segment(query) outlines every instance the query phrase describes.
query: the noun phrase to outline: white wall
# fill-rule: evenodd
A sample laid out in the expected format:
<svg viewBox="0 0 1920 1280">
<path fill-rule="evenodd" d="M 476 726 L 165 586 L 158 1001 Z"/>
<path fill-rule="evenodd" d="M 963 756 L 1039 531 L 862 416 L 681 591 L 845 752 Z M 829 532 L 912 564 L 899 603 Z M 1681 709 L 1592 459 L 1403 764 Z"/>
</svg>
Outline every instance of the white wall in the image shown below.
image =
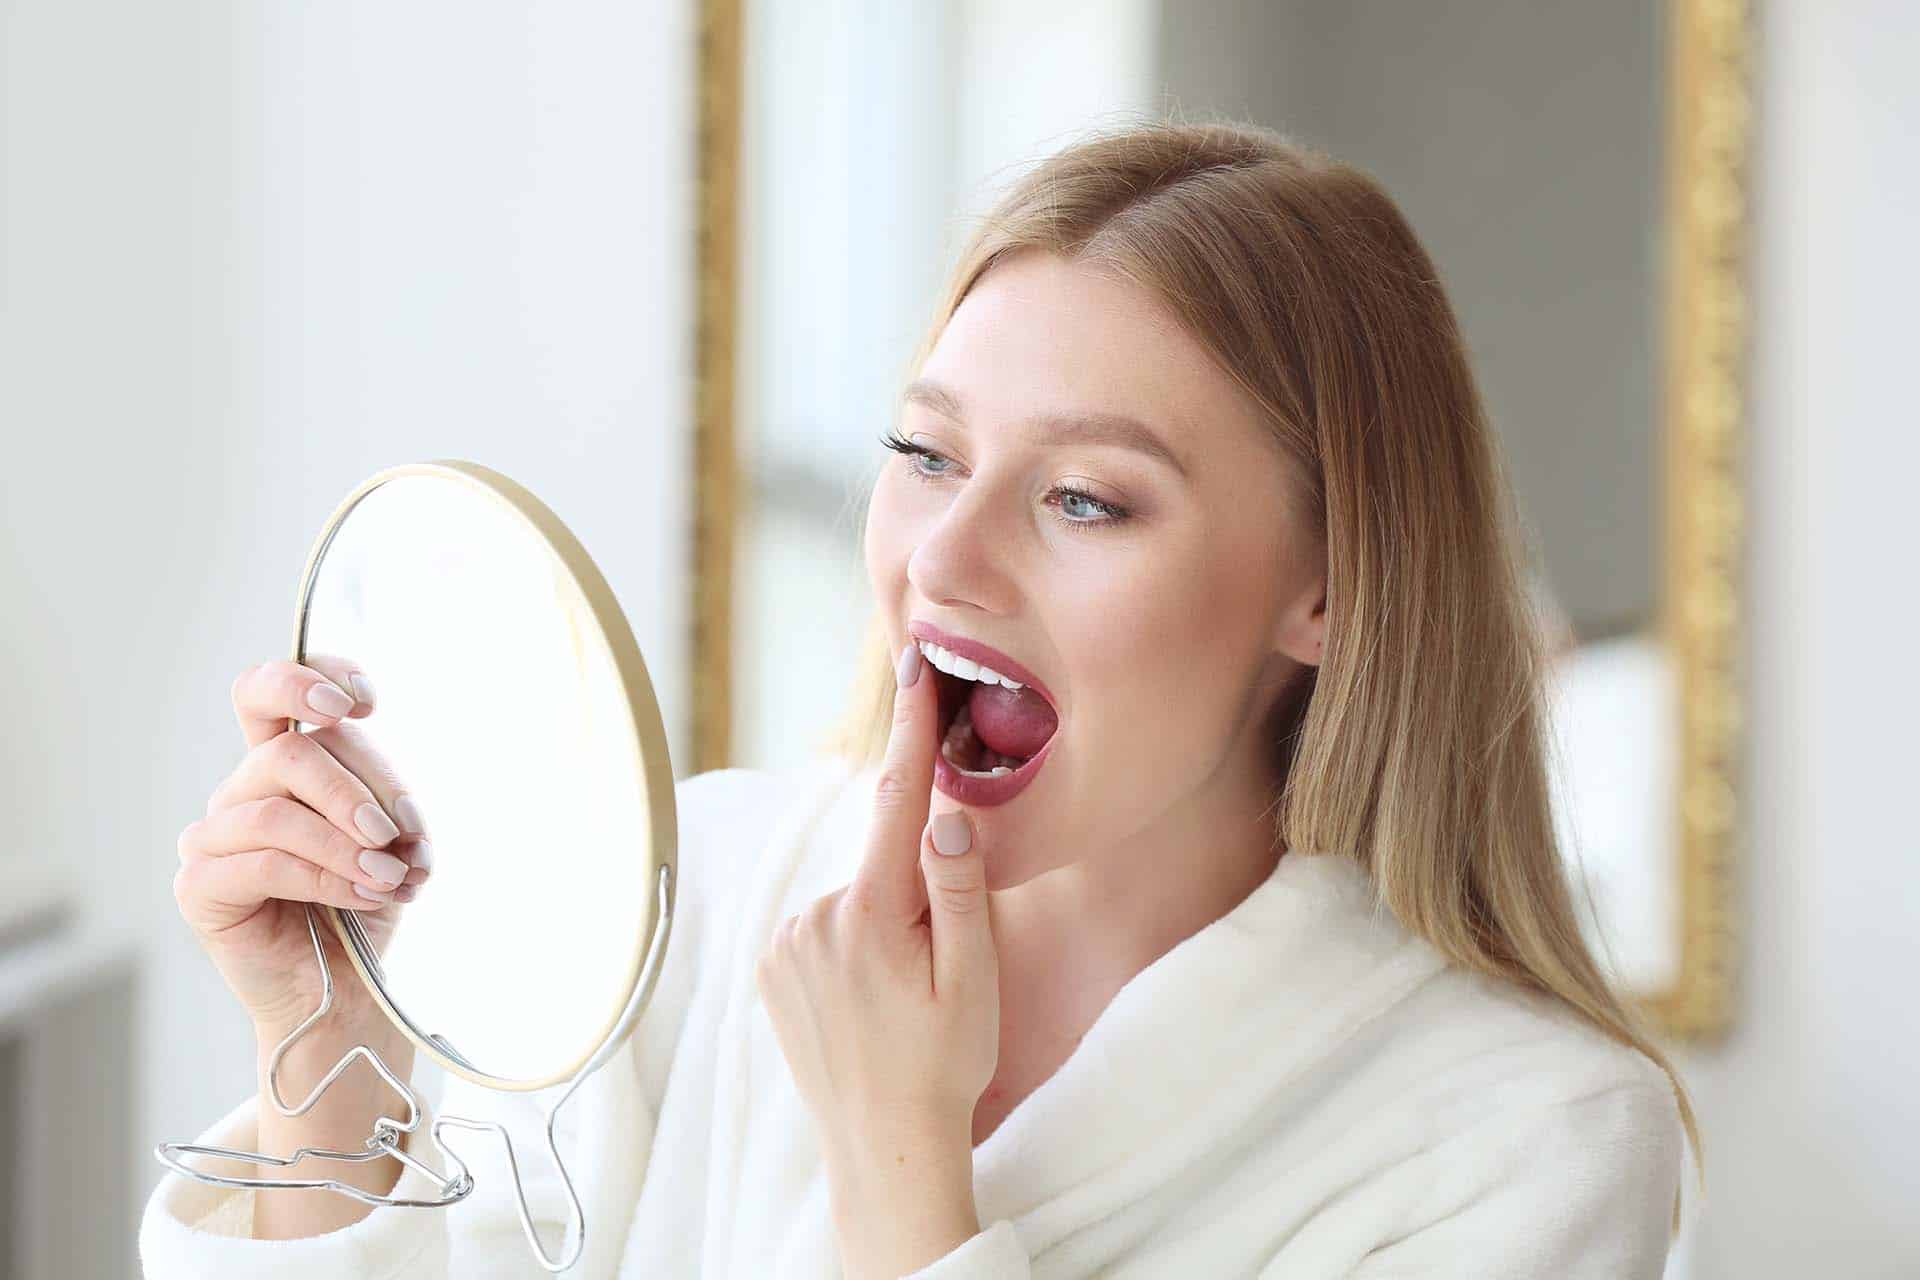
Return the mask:
<svg viewBox="0 0 1920 1280">
<path fill-rule="evenodd" d="M 1913 377 L 1913 301 L 1920 293 L 1913 239 L 1920 222 L 1920 182 L 1911 163 L 1920 126 L 1920 10 L 1900 0 L 1844 5 L 1761 5 L 1752 379 L 1749 594 L 1749 759 L 1746 773 L 1745 964 L 1736 1031 L 1722 1049 L 1685 1055 L 1706 1136 L 1708 1199 L 1692 1258 L 1694 1277 L 1920 1276 L 1920 1028 L 1913 1016 L 1914 975 L 1920 972 L 1920 854 L 1912 810 L 1913 724 L 1920 711 L 1914 675 L 1913 491 L 1920 464 Z"/>
<path fill-rule="evenodd" d="M 190 1138 L 252 1087 L 252 1044 L 231 999 L 179 920 L 170 893 L 175 838 L 243 749 L 226 698 L 242 666 L 288 652 L 297 580 L 312 537 L 341 495 L 376 469 L 401 461 L 463 455 L 505 471 L 547 499 L 597 559 L 631 618 L 683 761 L 692 190 L 692 5 L 683 2 L 460 6 L 452 3 L 154 6 L 98 0 L 0 0 L 0 609 L 0 806 L 9 817 L 0 854 L 54 859 L 69 867 L 94 923 L 138 935 L 149 959 L 141 1033 L 146 1084 L 130 1149 L 142 1193 L 158 1177 L 153 1141 Z"/>
</svg>

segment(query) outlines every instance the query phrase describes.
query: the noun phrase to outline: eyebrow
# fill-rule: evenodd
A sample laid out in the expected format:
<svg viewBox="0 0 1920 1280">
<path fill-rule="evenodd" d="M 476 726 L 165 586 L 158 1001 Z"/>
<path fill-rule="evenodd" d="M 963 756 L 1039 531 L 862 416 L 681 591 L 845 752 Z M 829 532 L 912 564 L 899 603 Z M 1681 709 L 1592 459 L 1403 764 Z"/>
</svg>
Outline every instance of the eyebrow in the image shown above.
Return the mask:
<svg viewBox="0 0 1920 1280">
<path fill-rule="evenodd" d="M 1137 419 L 1126 415 L 1101 412 L 1075 412 L 1037 415 L 1028 421 L 1052 443 L 1076 442 L 1114 445 L 1134 450 L 1160 460 L 1172 468 L 1184 479 L 1192 478 L 1187 464 L 1158 434 Z M 902 403 L 917 403 L 959 422 L 966 421 L 960 399 L 953 390 L 933 380 L 922 378 L 909 383 L 902 396 Z"/>
</svg>

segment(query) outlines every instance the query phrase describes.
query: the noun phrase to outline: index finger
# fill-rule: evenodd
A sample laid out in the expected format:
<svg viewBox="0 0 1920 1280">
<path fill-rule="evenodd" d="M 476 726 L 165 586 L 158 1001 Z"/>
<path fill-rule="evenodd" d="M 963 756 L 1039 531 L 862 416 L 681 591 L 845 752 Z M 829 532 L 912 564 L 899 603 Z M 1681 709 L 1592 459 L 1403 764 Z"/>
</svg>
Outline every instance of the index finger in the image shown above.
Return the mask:
<svg viewBox="0 0 1920 1280">
<path fill-rule="evenodd" d="M 868 849 L 849 887 L 902 919 L 914 920 L 927 906 L 925 880 L 920 868 L 921 839 L 928 820 L 938 731 L 938 684 L 916 643 L 911 641 L 896 657 L 897 681 L 889 740 L 874 791 L 874 813 Z"/>
<path fill-rule="evenodd" d="M 324 655 L 310 655 L 311 666 L 285 660 L 267 661 L 242 672 L 233 683 L 231 697 L 235 715 L 249 747 L 255 747 L 289 729 L 289 720 L 328 726 L 348 717 L 363 717 L 372 710 L 372 685 L 353 662 Z"/>
</svg>

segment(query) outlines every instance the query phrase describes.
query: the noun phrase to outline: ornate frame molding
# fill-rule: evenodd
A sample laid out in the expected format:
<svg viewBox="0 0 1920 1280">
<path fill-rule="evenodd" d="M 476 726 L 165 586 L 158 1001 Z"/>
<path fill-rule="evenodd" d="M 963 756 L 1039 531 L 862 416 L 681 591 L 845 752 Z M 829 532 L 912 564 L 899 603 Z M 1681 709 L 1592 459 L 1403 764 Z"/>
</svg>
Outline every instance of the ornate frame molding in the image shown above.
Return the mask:
<svg viewBox="0 0 1920 1280">
<path fill-rule="evenodd" d="M 742 121 L 743 23 L 741 0 L 699 0 L 695 68 L 697 103 L 694 399 L 695 435 L 693 447 L 691 663 L 692 717 L 689 775 L 730 764 L 733 666 L 731 647 L 740 492 L 735 426 L 735 364 L 737 337 L 739 178 Z"/>
<path fill-rule="evenodd" d="M 1679 969 L 1672 987 L 1643 996 L 1642 1005 L 1659 1029 L 1673 1037 L 1712 1038 L 1724 1034 L 1732 1018 L 1738 958 L 1736 847 L 1742 719 L 1741 568 L 1744 551 L 1743 421 L 1748 316 L 1745 278 L 1751 39 L 1747 0 L 1674 0 L 1670 15 L 1666 246 L 1666 327 L 1664 575 L 1657 627 L 1673 659 L 1680 736 L 1677 814 Z"/>
</svg>

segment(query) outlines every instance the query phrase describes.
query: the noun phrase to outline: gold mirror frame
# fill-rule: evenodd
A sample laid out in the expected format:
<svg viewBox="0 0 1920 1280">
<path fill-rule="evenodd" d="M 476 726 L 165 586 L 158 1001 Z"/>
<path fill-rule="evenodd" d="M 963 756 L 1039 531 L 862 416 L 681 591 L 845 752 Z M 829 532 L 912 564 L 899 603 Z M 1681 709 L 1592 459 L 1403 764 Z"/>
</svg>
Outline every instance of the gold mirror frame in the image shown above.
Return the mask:
<svg viewBox="0 0 1920 1280">
<path fill-rule="evenodd" d="M 351 966 L 389 1022 L 438 1066 L 473 1083 L 501 1092 L 530 1092 L 570 1082 L 614 1036 L 629 1036 L 650 1003 L 659 968 L 644 968 L 648 955 L 669 942 L 678 883 L 677 798 L 666 732 L 651 678 L 627 619 L 604 576 L 574 534 L 536 495 L 500 472 L 468 460 L 450 458 L 389 466 L 360 483 L 337 505 L 313 543 L 302 573 L 295 612 L 292 661 L 303 662 L 311 599 L 324 559 L 337 531 L 363 499 L 387 483 L 408 477 L 427 476 L 462 484 L 507 510 L 547 547 L 578 590 L 597 639 L 608 656 L 624 699 L 635 773 L 645 804 L 647 838 L 645 884 L 660 885 L 662 868 L 668 872 L 663 908 L 647 893 L 646 914 L 633 946 L 617 1001 L 608 1009 L 592 1044 L 569 1063 L 546 1077 L 519 1079 L 491 1075 L 447 1054 L 398 1006 L 368 965 L 358 923 L 345 908 L 321 908 Z"/>
<path fill-rule="evenodd" d="M 1664 350 L 1661 598 L 1654 623 L 1674 666 L 1679 734 L 1675 846 L 1679 912 L 1679 970 L 1674 984 L 1640 1002 L 1659 1029 L 1672 1038 L 1707 1039 L 1723 1035 L 1731 1019 L 1740 936 L 1736 924 L 1736 826 L 1742 716 L 1740 630 L 1744 503 L 1741 482 L 1747 313 L 1745 279 L 1751 40 L 1747 0 L 1671 0 L 1665 174 Z M 738 173 L 742 108 L 742 6 L 740 0 L 701 0 L 698 22 L 696 414 L 692 629 L 692 768 L 697 772 L 730 764 L 734 567 L 743 508 L 733 409 L 738 305 Z"/>
</svg>

